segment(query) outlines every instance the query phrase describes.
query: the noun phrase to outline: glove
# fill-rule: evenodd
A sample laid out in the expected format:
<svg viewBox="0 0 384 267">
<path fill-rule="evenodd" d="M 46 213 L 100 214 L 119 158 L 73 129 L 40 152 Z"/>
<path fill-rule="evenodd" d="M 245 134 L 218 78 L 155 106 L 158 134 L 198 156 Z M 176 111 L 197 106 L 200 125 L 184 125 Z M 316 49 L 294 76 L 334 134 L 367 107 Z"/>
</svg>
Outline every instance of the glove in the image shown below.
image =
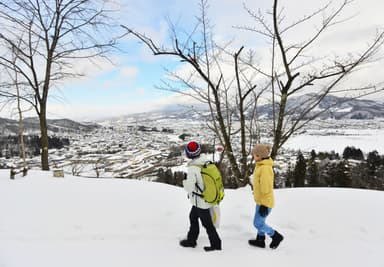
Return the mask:
<svg viewBox="0 0 384 267">
<path fill-rule="evenodd" d="M 266 206 L 262 205 L 261 205 L 259 209 L 259 212 L 260 216 L 265 217 L 267 216 L 268 212 L 268 208 Z"/>
</svg>

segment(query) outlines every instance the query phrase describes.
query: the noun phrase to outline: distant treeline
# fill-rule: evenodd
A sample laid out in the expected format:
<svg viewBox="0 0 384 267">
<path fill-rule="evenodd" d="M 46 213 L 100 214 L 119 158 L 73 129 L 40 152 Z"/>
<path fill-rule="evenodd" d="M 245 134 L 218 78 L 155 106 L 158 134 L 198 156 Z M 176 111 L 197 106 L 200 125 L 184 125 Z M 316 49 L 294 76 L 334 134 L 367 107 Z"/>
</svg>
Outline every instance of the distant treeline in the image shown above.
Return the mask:
<svg viewBox="0 0 384 267">
<path fill-rule="evenodd" d="M 20 156 L 20 151 L 21 151 L 19 143 L 19 137 L 14 135 L 7 136 L 0 136 L 0 157 L 11 158 Z M 26 154 L 27 157 L 31 157 L 40 155 L 40 151 L 41 143 L 39 136 L 34 135 L 32 136 L 23 136 L 24 139 Z M 60 149 L 65 146 L 69 146 L 69 138 L 62 138 L 54 136 L 50 136 L 49 139 L 49 149 L 55 148 Z"/>
<path fill-rule="evenodd" d="M 369 152 L 365 158 L 363 153 L 359 148 L 351 147 L 346 147 L 342 155 L 333 152 L 329 153 L 316 153 L 313 149 L 307 158 L 300 152 L 298 153 L 295 164 L 289 167 L 286 173 L 278 173 L 276 181 L 279 181 L 278 187 L 340 187 L 359 188 L 380 190 L 384 190 L 384 157 L 376 151 Z"/>
<path fill-rule="evenodd" d="M 320 152 L 316 153 L 313 149 L 306 158 L 303 153 L 299 151 L 295 163 L 288 166 L 287 171 L 282 171 L 275 169 L 275 187 L 279 188 L 294 187 L 343 187 L 369 189 L 384 190 L 384 157 L 376 151 L 369 152 L 365 158 L 363 153 L 359 148 L 351 147 L 346 147 L 342 155 L 334 152 Z M 160 168 L 158 172 L 158 181 L 161 182 L 181 186 L 185 173 L 180 171 L 172 172 L 171 169 L 164 169 Z M 235 180 L 231 178 L 230 170 L 227 164 L 221 163 L 219 167 L 222 173 L 225 188 L 238 188 Z"/>
</svg>

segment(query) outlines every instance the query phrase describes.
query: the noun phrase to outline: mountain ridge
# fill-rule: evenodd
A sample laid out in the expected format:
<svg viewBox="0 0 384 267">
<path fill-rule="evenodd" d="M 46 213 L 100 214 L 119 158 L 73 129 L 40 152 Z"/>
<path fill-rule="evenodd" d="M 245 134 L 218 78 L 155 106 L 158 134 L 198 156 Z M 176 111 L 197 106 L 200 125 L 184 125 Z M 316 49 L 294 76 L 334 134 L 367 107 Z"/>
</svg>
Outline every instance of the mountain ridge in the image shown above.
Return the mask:
<svg viewBox="0 0 384 267">
<path fill-rule="evenodd" d="M 48 126 L 48 130 L 49 134 L 64 133 L 89 132 L 101 126 L 95 123 L 83 123 L 77 122 L 73 120 L 67 119 L 47 119 Z M 4 118 L 0 118 L 0 135 L 17 135 L 19 126 L 17 120 L 8 119 Z M 40 134 L 40 126 L 39 121 L 37 117 L 29 117 L 22 120 L 25 133 L 32 134 Z"/>
<path fill-rule="evenodd" d="M 89 132 L 99 127 L 102 127 L 103 122 L 123 120 L 130 118 L 135 120 L 141 123 L 147 121 L 165 119 L 193 119 L 197 120 L 206 117 L 208 110 L 204 110 L 201 106 L 190 107 L 172 104 L 170 109 L 166 107 L 156 110 L 129 114 L 98 120 L 94 122 L 79 122 L 69 119 L 48 119 L 48 129 L 51 134 L 62 132 Z M 334 119 L 338 120 L 345 119 L 371 120 L 377 118 L 384 118 L 384 104 L 378 101 L 366 99 L 356 99 L 327 95 L 320 103 L 317 108 L 306 116 L 311 116 L 315 112 L 320 112 L 319 119 Z M 312 95 L 309 94 L 290 99 L 287 105 L 287 112 L 292 116 L 298 115 L 306 101 L 310 101 Z M 18 121 L 0 117 L 0 135 L 18 134 Z M 39 133 L 39 122 L 37 116 L 23 119 L 23 125 L 27 133 Z M 271 104 L 264 104 L 257 107 L 258 117 L 271 119 L 273 113 Z"/>
<path fill-rule="evenodd" d="M 340 97 L 328 95 L 319 103 L 318 107 L 307 114 L 308 117 L 313 115 L 313 114 L 318 112 L 321 114 L 316 118 L 323 119 L 334 119 L 338 120 L 345 119 L 351 119 L 368 120 L 378 118 L 384 118 L 384 103 L 375 100 Z M 158 110 L 121 116 L 121 118 L 133 117 L 139 118 L 147 115 L 148 117 L 156 115 L 160 118 L 166 116 L 171 118 L 190 119 L 202 117 L 208 113 L 209 111 L 197 106 L 191 107 L 180 106 L 176 109 L 174 105 L 169 105 L 173 107 L 169 109 L 167 107 Z M 314 99 L 314 95 L 309 94 L 289 99 L 286 112 L 289 116 L 296 117 L 302 110 L 305 103 Z M 271 119 L 273 113 L 272 104 L 263 104 L 257 107 L 258 117 Z"/>
</svg>

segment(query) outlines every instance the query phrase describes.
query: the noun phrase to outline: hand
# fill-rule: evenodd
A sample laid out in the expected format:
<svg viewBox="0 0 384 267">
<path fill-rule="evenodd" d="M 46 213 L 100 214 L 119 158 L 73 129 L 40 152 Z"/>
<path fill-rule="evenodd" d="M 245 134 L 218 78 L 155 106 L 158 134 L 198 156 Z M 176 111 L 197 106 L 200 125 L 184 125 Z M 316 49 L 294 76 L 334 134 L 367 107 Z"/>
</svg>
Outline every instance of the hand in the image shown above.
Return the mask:
<svg viewBox="0 0 384 267">
<path fill-rule="evenodd" d="M 260 216 L 265 217 L 267 216 L 268 212 L 268 208 L 266 206 L 262 205 L 261 205 L 259 209 L 259 212 Z"/>
</svg>

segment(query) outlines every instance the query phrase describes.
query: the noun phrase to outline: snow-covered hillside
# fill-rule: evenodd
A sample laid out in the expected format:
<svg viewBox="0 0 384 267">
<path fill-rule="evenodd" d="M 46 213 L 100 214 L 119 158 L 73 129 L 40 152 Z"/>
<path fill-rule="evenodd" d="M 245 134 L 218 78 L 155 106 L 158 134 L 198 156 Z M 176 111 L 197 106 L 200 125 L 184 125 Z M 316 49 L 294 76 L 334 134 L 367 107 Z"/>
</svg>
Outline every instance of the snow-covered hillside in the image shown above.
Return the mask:
<svg viewBox="0 0 384 267">
<path fill-rule="evenodd" d="M 33 171 L 26 177 L 10 181 L 7 170 L 0 170 L 0 267 L 61 267 L 194 266 L 243 266 L 313 267 L 317 266 L 384 267 L 382 252 L 384 247 L 384 192 L 364 190 L 325 188 L 276 189 L 276 206 L 269 219 L 269 223 L 285 235 L 285 239 L 277 250 L 253 248 L 246 241 L 256 235 L 252 224 L 254 205 L 250 187 L 227 191 L 221 206 L 222 220 L 219 230 L 223 243 L 223 251 L 207 253 L 202 248 L 209 243 L 206 234 L 202 229 L 196 249 L 181 248 L 177 243 L 187 232 L 190 205 L 182 188 L 157 183 L 122 179 L 91 179 L 68 176 L 64 178 L 53 178 L 51 172 Z"/>
</svg>

